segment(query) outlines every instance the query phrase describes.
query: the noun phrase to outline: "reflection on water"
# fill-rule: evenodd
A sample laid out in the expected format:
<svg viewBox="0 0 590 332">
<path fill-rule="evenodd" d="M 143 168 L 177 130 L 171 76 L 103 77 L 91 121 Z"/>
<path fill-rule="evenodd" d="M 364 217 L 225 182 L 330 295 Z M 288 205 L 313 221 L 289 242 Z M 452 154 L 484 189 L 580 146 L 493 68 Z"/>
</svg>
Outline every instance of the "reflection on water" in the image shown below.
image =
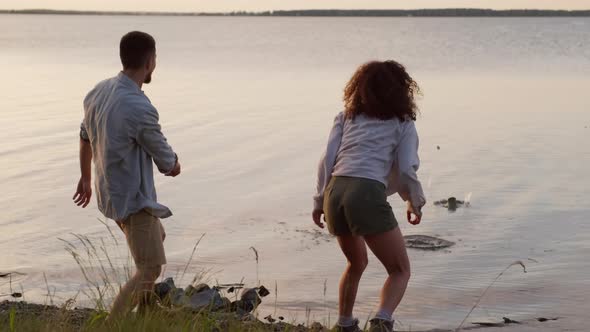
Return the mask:
<svg viewBox="0 0 590 332">
<path fill-rule="evenodd" d="M 0 62 L 12 64 L 3 68 L 2 126 L 0 150 L 3 216 L 0 220 L 1 271 L 20 271 L 28 274 L 14 280 L 16 288 L 22 284 L 27 300 L 44 301 L 47 293 L 43 272 L 58 301 L 73 295 L 84 285 L 84 279 L 58 237 L 75 242 L 72 232 L 86 234 L 97 242 L 104 237 L 117 267 L 130 262 L 124 246 L 112 245 L 94 204 L 84 211 L 74 207 L 70 200 L 77 178 L 77 130 L 82 114 L 82 97 L 96 82 L 118 71 L 116 41 L 128 29 L 145 29 L 158 38 L 158 68 L 146 92 L 159 109 L 165 132 L 180 156 L 184 171 L 179 179 L 158 178 L 159 198 L 176 213 L 166 222 L 168 264 L 164 275 L 173 277 L 183 270 L 197 239 L 206 232 L 187 275 L 204 272 L 210 281 L 256 283 L 257 265 L 250 246 L 260 253 L 259 278 L 270 289 L 277 285 L 277 308 L 284 316 L 304 320 L 306 307 L 321 321 L 336 315 L 337 283 L 345 263 L 334 239 L 314 229 L 309 216 L 317 160 L 324 145 L 333 116 L 340 110 L 342 85 L 358 63 L 374 58 L 395 58 L 407 64 L 424 90 L 418 127 L 421 137 L 422 176 L 430 203 L 452 196 L 472 202 L 453 213 L 433 205 L 427 206 L 423 223 L 418 228 L 400 222 L 404 234 L 427 234 L 457 243 L 447 250 L 433 252 L 410 250 L 413 276 L 396 318 L 413 329 L 457 326 L 483 291 L 504 268 L 518 259 L 526 263 L 528 274 L 512 267 L 496 282 L 473 314 L 473 318 L 525 318 L 540 315 L 579 317 L 588 297 L 590 266 L 585 257 L 590 248 L 587 169 L 590 165 L 590 136 L 587 94 L 590 52 L 587 19 L 331 19 L 0 16 Z M 385 271 L 372 256 L 357 299 L 356 315 L 365 318 L 374 310 Z M 404 206 L 397 197 L 390 200 L 401 220 Z M 269 299 L 260 310 L 274 312 L 274 299 Z"/>
</svg>

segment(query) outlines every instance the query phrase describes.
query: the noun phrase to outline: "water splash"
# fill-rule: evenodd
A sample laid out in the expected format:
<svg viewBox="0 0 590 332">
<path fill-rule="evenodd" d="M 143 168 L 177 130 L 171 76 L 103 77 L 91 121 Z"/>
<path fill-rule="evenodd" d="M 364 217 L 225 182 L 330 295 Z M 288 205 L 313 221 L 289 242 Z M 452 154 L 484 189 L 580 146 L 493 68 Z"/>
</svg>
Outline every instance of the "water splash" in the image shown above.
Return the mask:
<svg viewBox="0 0 590 332">
<path fill-rule="evenodd" d="M 469 207 L 471 203 L 472 193 L 473 192 L 468 192 L 470 193 L 467 193 L 465 197 L 464 202 L 465 207 Z"/>
</svg>

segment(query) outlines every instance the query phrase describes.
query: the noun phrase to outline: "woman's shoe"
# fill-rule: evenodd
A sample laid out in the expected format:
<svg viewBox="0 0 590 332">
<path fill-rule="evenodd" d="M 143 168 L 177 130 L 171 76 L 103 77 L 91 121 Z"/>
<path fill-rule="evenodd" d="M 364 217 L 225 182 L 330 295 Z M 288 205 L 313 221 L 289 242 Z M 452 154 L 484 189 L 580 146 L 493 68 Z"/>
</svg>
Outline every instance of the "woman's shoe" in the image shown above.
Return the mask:
<svg viewBox="0 0 590 332">
<path fill-rule="evenodd" d="M 370 320 L 370 327 L 368 331 L 371 332 L 391 332 L 395 331 L 393 329 L 394 321 L 392 321 L 376 318 L 374 318 Z"/>
<path fill-rule="evenodd" d="M 362 331 L 359 327 L 359 323 L 358 319 L 355 319 L 353 325 L 344 327 L 337 324 L 334 326 L 333 331 L 338 332 L 362 332 Z"/>
</svg>

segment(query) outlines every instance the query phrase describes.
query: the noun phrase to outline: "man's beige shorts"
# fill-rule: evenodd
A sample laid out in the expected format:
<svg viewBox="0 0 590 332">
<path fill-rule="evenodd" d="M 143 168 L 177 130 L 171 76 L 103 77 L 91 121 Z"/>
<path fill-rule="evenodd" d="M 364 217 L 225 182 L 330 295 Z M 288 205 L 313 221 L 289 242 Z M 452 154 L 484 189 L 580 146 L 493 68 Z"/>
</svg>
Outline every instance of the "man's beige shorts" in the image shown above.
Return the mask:
<svg viewBox="0 0 590 332">
<path fill-rule="evenodd" d="M 155 217 L 143 210 L 130 216 L 122 222 L 119 223 L 126 237 L 131 254 L 137 266 L 149 267 L 160 266 L 166 264 L 166 260 L 163 242 L 164 230 L 159 218 Z"/>
</svg>

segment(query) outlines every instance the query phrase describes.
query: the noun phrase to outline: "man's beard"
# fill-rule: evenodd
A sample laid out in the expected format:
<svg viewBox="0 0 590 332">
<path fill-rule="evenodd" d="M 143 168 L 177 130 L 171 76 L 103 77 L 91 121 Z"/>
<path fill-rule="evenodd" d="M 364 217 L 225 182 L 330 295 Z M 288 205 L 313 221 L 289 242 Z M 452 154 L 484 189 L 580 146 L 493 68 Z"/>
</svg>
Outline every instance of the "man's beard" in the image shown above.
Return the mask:
<svg viewBox="0 0 590 332">
<path fill-rule="evenodd" d="M 150 72 L 146 77 L 144 80 L 145 85 L 146 84 L 149 84 L 152 80 L 152 72 Z"/>
</svg>

